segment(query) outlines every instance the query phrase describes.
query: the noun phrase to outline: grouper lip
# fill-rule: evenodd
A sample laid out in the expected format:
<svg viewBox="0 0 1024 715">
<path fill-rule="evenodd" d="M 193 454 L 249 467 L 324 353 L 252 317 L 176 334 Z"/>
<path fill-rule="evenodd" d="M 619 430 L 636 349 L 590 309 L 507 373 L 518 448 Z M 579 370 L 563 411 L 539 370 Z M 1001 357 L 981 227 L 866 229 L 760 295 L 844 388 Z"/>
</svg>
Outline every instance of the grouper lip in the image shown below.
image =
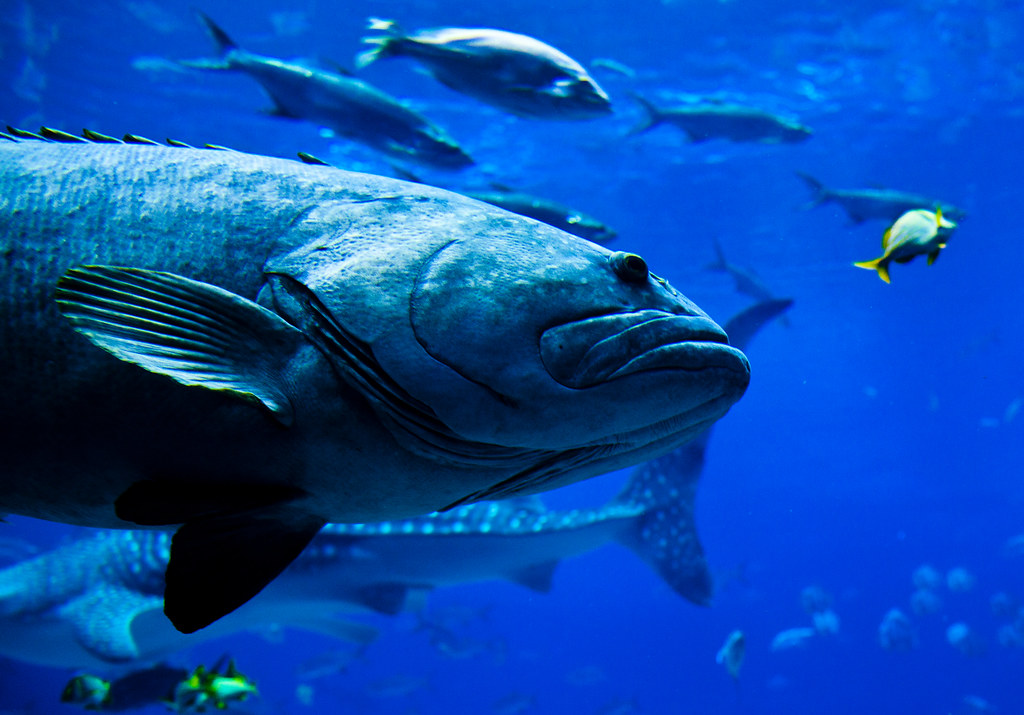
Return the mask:
<svg viewBox="0 0 1024 715">
<path fill-rule="evenodd" d="M 576 389 L 586 388 L 635 373 L 659 369 L 698 371 L 710 368 L 720 368 L 740 372 L 750 370 L 741 351 L 728 347 L 728 337 L 718 325 L 706 317 L 677 315 L 657 310 L 642 310 L 626 313 L 617 313 L 584 319 L 552 327 L 543 332 L 540 339 L 541 360 L 551 377 L 564 386 Z"/>
</svg>

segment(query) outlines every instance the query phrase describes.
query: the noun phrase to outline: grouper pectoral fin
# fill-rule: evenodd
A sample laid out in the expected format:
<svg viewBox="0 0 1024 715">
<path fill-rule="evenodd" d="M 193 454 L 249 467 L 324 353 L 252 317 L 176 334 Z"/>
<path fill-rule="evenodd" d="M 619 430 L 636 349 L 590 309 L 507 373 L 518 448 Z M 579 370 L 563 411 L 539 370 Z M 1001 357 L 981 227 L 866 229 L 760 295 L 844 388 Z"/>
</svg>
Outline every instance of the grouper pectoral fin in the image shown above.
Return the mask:
<svg viewBox="0 0 1024 715">
<path fill-rule="evenodd" d="M 163 602 L 162 598 L 114 585 L 103 585 L 91 590 L 61 607 L 60 615 L 72 625 L 76 639 L 83 648 L 102 660 L 113 662 L 131 661 L 139 658 L 140 654 L 131 630 L 132 622 L 139 614 L 161 609 Z"/>
<path fill-rule="evenodd" d="M 292 562 L 326 523 L 324 519 L 288 511 L 286 507 L 260 509 L 199 519 L 184 524 L 173 537 L 166 577 L 164 612 L 175 627 L 183 633 L 191 633 L 203 628 L 242 605 L 256 595 Z"/>
<path fill-rule="evenodd" d="M 263 405 L 282 425 L 291 425 L 293 410 L 282 383 L 282 370 L 304 340 L 300 332 L 274 313 L 249 300 L 215 286 L 168 273 L 132 268 L 101 266 L 85 266 L 69 269 L 58 282 L 56 299 L 61 311 L 79 333 L 114 356 L 155 373 L 163 374 L 184 385 L 226 391 Z"/>
</svg>

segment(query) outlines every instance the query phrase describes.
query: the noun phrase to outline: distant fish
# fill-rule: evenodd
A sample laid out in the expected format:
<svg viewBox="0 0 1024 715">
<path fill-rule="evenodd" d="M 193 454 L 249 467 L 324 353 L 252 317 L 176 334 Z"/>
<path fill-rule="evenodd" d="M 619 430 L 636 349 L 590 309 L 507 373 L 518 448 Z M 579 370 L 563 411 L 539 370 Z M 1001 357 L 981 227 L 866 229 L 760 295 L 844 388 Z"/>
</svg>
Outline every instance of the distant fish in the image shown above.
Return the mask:
<svg viewBox="0 0 1024 715">
<path fill-rule="evenodd" d="M 933 590 L 925 588 L 916 590 L 911 596 L 910 599 L 911 610 L 918 615 L 933 615 L 941 611 L 943 605 L 942 600 Z"/>
<path fill-rule="evenodd" d="M 526 193 L 509 190 L 496 190 L 484 192 L 466 192 L 465 195 L 521 215 L 541 221 L 567 232 L 597 243 L 605 243 L 617 237 L 617 232 L 599 220 L 585 213 L 552 200 Z"/>
<path fill-rule="evenodd" d="M 777 634 L 773 639 L 771 645 L 771 651 L 777 651 L 788 650 L 805 646 L 810 639 L 816 635 L 816 631 L 812 628 L 806 627 L 798 627 L 785 630 Z"/>
<path fill-rule="evenodd" d="M 826 203 L 833 202 L 841 206 L 855 223 L 860 223 L 870 219 L 878 219 L 892 222 L 908 211 L 915 209 L 943 207 L 944 214 L 949 218 L 955 220 L 962 220 L 966 214 L 963 210 L 944 201 L 918 194 L 888 189 L 834 189 L 827 187 L 814 177 L 802 172 L 796 172 L 797 176 L 805 182 L 814 194 L 809 207 L 815 207 Z"/>
<path fill-rule="evenodd" d="M 928 564 L 922 564 L 912 573 L 912 581 L 915 587 L 922 589 L 937 589 L 941 585 L 942 579 L 941 575 L 935 568 Z"/>
<path fill-rule="evenodd" d="M 964 655 L 970 657 L 974 657 L 982 655 L 985 651 L 985 644 L 981 637 L 971 628 L 966 624 L 962 622 L 955 622 L 948 627 L 946 631 L 946 638 L 948 643 Z"/>
<path fill-rule="evenodd" d="M 474 162 L 444 131 L 391 96 L 361 80 L 304 63 L 291 62 L 255 54 L 242 49 L 205 14 L 197 13 L 221 54 L 218 59 L 182 61 L 185 66 L 201 69 L 241 71 L 255 79 L 274 102 L 273 114 L 283 117 L 302 119 L 330 128 L 339 135 L 397 158 L 440 168 L 461 169 Z"/>
<path fill-rule="evenodd" d="M 928 255 L 928 265 L 932 265 L 937 258 L 941 249 L 945 248 L 949 235 L 957 227 L 955 223 L 944 218 L 941 209 L 933 211 L 922 209 L 914 209 L 902 215 L 883 235 L 882 245 L 884 252 L 882 256 L 870 261 L 853 263 L 858 267 L 870 270 L 875 270 L 884 282 L 890 283 L 889 264 L 894 261 L 898 263 L 907 263 L 917 256 Z"/>
<path fill-rule="evenodd" d="M 590 119 L 608 115 L 612 112 L 609 97 L 579 63 L 558 50 L 532 37 L 496 29 L 440 28 L 404 33 L 394 21 L 370 18 L 369 29 L 384 34 L 363 38 L 372 47 L 357 56 L 356 65 L 361 68 L 385 57 L 408 56 L 423 64 L 437 80 L 454 90 L 522 117 L 561 120 Z"/>
<path fill-rule="evenodd" d="M 946 580 L 947 587 L 950 591 L 962 593 L 967 592 L 973 589 L 976 580 L 973 574 L 961 567 L 957 567 L 952 569 L 947 573 Z"/>
<path fill-rule="evenodd" d="M 714 244 L 716 260 L 704 267 L 708 270 L 728 273 L 733 278 L 737 292 L 748 296 L 760 301 L 772 300 L 776 297 L 756 274 L 753 270 L 730 263 L 726 258 L 720 242 L 716 239 Z"/>
<path fill-rule="evenodd" d="M 604 69 L 609 71 L 631 79 L 635 78 L 637 74 L 636 70 L 620 62 L 610 58 L 595 58 L 590 63 L 591 67 Z"/>
<path fill-rule="evenodd" d="M 815 631 L 821 635 L 834 635 L 838 633 L 840 628 L 840 620 L 838 615 L 830 609 L 825 610 L 812 613 L 812 619 Z"/>
<path fill-rule="evenodd" d="M 879 627 L 879 643 L 883 649 L 893 651 L 908 651 L 917 647 L 917 638 L 916 631 L 908 617 L 900 609 L 893 608 L 886 613 Z"/>
<path fill-rule="evenodd" d="M 805 141 L 813 134 L 809 128 L 777 115 L 751 107 L 729 103 L 715 103 L 707 102 L 670 107 L 661 107 L 634 93 L 633 98 L 642 106 L 646 113 L 644 120 L 630 131 L 630 135 L 640 134 L 664 123 L 671 124 L 686 133 L 692 143 L 697 143 L 719 138 L 737 142 L 792 143 Z"/>
<path fill-rule="evenodd" d="M 718 652 L 716 656 L 716 662 L 724 666 L 734 679 L 738 679 L 739 672 L 745 657 L 745 636 L 743 632 L 739 630 L 734 630 L 727 638 L 724 644 Z"/>
</svg>

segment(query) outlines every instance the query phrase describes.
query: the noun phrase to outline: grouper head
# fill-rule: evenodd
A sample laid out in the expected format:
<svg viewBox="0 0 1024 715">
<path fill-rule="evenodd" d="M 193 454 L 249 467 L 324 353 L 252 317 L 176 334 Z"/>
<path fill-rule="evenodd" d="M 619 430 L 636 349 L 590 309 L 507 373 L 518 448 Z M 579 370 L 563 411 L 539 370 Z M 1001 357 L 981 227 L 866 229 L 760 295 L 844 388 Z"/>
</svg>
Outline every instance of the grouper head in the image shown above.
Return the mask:
<svg viewBox="0 0 1024 715">
<path fill-rule="evenodd" d="M 548 226 L 460 198 L 455 210 L 448 206 L 434 233 L 420 220 L 416 231 L 398 241 L 386 268 L 373 255 L 353 256 L 345 239 L 291 260 L 291 275 L 311 291 L 341 337 L 327 350 L 357 356 L 358 383 L 405 446 L 443 463 L 505 467 L 514 474 L 502 489 L 473 499 L 542 490 L 635 463 L 675 448 L 717 420 L 741 397 L 749 381 L 749 363 L 717 324 L 666 281 L 652 273 L 640 256 L 606 249 Z M 391 231 L 404 235 L 403 214 L 389 212 Z M 360 232 L 367 232 L 368 221 L 360 220 Z M 375 292 L 370 301 L 355 296 Z"/>
</svg>

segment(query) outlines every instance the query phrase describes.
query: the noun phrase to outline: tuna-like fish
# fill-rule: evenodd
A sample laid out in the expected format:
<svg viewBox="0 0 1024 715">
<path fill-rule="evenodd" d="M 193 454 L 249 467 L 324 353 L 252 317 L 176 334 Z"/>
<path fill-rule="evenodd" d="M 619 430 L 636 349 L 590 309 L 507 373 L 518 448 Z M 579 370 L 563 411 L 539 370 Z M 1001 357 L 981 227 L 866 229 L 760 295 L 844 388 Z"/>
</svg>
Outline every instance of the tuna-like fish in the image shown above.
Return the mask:
<svg viewBox="0 0 1024 715">
<path fill-rule="evenodd" d="M 692 142 L 697 143 L 719 138 L 737 142 L 792 143 L 805 141 L 813 134 L 810 129 L 793 121 L 760 109 L 729 103 L 704 103 L 670 107 L 659 107 L 635 93 L 633 96 L 645 111 L 646 115 L 643 121 L 631 130 L 630 135 L 643 133 L 663 123 L 671 124 L 684 132 Z"/>
<path fill-rule="evenodd" d="M 241 71 L 256 80 L 274 102 L 273 113 L 279 116 L 306 120 L 330 128 L 338 134 L 396 158 L 440 168 L 461 169 L 474 163 L 446 132 L 396 99 L 360 79 L 297 62 L 291 62 L 252 53 L 241 48 L 205 14 L 197 13 L 221 54 L 219 59 L 183 61 L 185 65 L 199 69 Z"/>
<path fill-rule="evenodd" d="M 685 443 L 722 416 L 742 394 L 749 380 L 749 364 L 717 325 L 633 254 L 613 252 L 540 223 L 440 189 L 320 166 L 226 151 L 83 140 L 46 130 L 55 141 L 0 140 L 0 345 L 0 448 L 6 459 L 0 486 L 0 511 L 90 526 L 178 528 L 167 573 L 165 613 L 186 633 L 201 628 L 252 597 L 299 553 L 326 522 L 361 522 L 401 518 L 481 500 L 536 493 L 649 459 Z"/>
<path fill-rule="evenodd" d="M 625 544 L 644 560 L 682 597 L 703 606 L 711 600 L 712 582 L 693 520 L 694 498 L 711 429 L 698 438 L 671 453 L 636 468 L 619 496 L 601 508 L 555 511 L 544 508 L 536 498 L 472 504 L 416 518 L 372 524 L 330 524 L 290 566 L 257 597 L 195 635 L 183 636 L 162 615 L 163 574 L 172 549 L 167 532 L 121 530 L 100 532 L 39 555 L 27 557 L 0 572 L 0 655 L 49 666 L 85 668 L 120 662 L 153 661 L 198 642 L 242 630 L 277 624 L 307 629 L 364 645 L 374 639 L 376 630 L 346 617 L 361 612 L 396 613 L 416 590 L 504 578 L 538 591 L 547 591 L 559 561 L 613 542 Z M 761 328 L 789 307 L 791 301 L 770 301 L 746 309 L 726 325 L 745 346 Z"/>
<path fill-rule="evenodd" d="M 966 214 L 964 210 L 943 201 L 919 194 L 889 189 L 835 189 L 827 187 L 813 176 L 800 172 L 796 172 L 797 176 L 803 180 L 814 194 L 810 204 L 812 208 L 826 203 L 833 202 L 840 205 L 854 223 L 861 223 L 870 219 L 878 219 L 892 223 L 905 213 L 914 209 L 937 208 L 941 205 L 946 216 L 955 220 L 962 220 Z"/>
<path fill-rule="evenodd" d="M 543 222 L 567 232 L 598 243 L 604 243 L 616 237 L 616 231 L 592 216 L 554 201 L 523 192 L 498 190 L 485 192 L 466 191 L 467 196 Z"/>
<path fill-rule="evenodd" d="M 400 56 L 410 57 L 423 64 L 438 81 L 452 89 L 521 117 L 562 120 L 590 119 L 610 114 L 612 110 L 608 96 L 579 63 L 558 50 L 532 37 L 496 29 L 442 28 L 405 33 L 393 21 L 370 18 L 369 29 L 384 34 L 364 38 L 364 42 L 373 46 L 356 57 L 357 67 L 364 67 L 381 58 Z"/>
</svg>

